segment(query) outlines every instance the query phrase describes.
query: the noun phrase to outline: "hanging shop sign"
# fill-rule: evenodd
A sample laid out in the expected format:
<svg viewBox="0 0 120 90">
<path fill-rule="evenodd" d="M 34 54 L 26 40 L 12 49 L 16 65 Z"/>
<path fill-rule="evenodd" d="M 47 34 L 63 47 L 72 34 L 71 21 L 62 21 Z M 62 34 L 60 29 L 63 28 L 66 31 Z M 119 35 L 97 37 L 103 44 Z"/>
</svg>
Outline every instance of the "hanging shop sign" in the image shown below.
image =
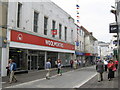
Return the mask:
<svg viewBox="0 0 120 90">
<path fill-rule="evenodd" d="M 51 32 L 52 35 L 57 35 L 57 29 L 52 29 Z"/>
<path fill-rule="evenodd" d="M 90 53 L 85 53 L 85 56 L 92 56 L 92 54 Z"/>
<path fill-rule="evenodd" d="M 117 24 L 113 24 L 113 23 L 109 25 L 109 29 L 110 31 L 108 32 L 113 33 L 118 33 L 118 25 Z"/>
<path fill-rule="evenodd" d="M 18 31 L 14 30 L 11 30 L 11 41 L 16 42 L 30 44 L 44 46 L 57 48 L 71 50 L 75 50 L 75 45 L 70 44 L 68 43 L 64 43 L 56 40 L 52 40 L 47 38 L 42 37 L 33 35 L 31 34 Z"/>
</svg>

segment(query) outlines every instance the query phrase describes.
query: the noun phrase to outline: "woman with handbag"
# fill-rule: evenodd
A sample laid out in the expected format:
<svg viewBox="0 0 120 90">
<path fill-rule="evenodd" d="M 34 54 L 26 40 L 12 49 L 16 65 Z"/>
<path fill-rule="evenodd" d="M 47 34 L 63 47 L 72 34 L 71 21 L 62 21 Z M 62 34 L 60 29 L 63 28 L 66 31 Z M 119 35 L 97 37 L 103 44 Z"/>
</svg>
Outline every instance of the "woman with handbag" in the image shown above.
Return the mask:
<svg viewBox="0 0 120 90">
<path fill-rule="evenodd" d="M 113 80 L 111 79 L 114 78 L 115 65 L 113 60 L 110 60 L 107 66 L 109 71 L 108 73 L 108 77 L 109 81 Z"/>
</svg>

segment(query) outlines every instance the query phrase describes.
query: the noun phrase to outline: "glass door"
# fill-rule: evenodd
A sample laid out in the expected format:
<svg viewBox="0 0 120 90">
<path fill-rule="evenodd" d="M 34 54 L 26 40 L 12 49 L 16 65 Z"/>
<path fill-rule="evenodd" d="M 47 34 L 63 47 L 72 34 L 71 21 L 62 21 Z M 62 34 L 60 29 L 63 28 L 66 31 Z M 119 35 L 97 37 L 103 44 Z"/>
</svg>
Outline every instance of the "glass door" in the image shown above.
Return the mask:
<svg viewBox="0 0 120 90">
<path fill-rule="evenodd" d="M 38 70 L 38 55 L 29 55 L 28 58 L 28 70 Z"/>
<path fill-rule="evenodd" d="M 38 63 L 38 70 L 44 69 L 45 63 L 45 57 L 46 56 L 43 55 L 39 56 Z"/>
<path fill-rule="evenodd" d="M 31 70 L 31 56 L 29 54 L 28 59 L 28 70 Z"/>
</svg>

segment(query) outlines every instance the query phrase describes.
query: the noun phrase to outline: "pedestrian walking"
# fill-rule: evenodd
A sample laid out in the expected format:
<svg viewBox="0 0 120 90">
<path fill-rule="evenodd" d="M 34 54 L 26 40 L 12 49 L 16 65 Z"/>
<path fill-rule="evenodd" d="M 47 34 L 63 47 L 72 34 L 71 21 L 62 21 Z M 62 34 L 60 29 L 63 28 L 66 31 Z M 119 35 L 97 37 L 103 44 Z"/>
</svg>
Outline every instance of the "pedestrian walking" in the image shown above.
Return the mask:
<svg viewBox="0 0 120 90">
<path fill-rule="evenodd" d="M 61 76 L 62 76 L 62 66 L 61 62 L 58 62 L 58 67 L 57 74 Z"/>
<path fill-rule="evenodd" d="M 79 66 L 81 66 L 82 61 L 81 60 L 77 61 L 79 62 Z"/>
<path fill-rule="evenodd" d="M 15 74 L 15 73 L 17 66 L 14 60 L 10 60 L 10 68 L 9 66 L 10 74 L 9 82 L 11 85 L 12 81 L 18 82 L 17 81 Z"/>
<path fill-rule="evenodd" d="M 47 72 L 46 75 L 46 79 L 50 79 L 50 73 L 51 65 L 50 61 L 52 60 L 48 59 L 48 61 L 46 63 L 46 68 Z"/>
<path fill-rule="evenodd" d="M 75 59 L 73 63 L 73 68 L 76 69 L 77 69 L 77 60 Z"/>
<path fill-rule="evenodd" d="M 77 68 L 79 65 L 79 60 L 77 60 Z"/>
<path fill-rule="evenodd" d="M 98 73 L 98 82 L 103 81 L 103 77 L 104 67 L 104 62 L 103 64 L 102 60 L 99 60 L 96 65 L 96 69 Z"/>
<path fill-rule="evenodd" d="M 106 58 L 104 61 L 105 70 L 107 73 L 107 68 L 108 62 Z"/>
<path fill-rule="evenodd" d="M 74 64 L 73 60 L 70 60 L 70 65 L 72 69 L 73 67 L 73 62 Z"/>
<path fill-rule="evenodd" d="M 109 71 L 108 73 L 108 77 L 109 81 L 113 80 L 111 79 L 114 78 L 114 72 L 116 68 L 115 67 L 114 61 L 112 60 L 110 60 L 107 66 Z"/>
</svg>

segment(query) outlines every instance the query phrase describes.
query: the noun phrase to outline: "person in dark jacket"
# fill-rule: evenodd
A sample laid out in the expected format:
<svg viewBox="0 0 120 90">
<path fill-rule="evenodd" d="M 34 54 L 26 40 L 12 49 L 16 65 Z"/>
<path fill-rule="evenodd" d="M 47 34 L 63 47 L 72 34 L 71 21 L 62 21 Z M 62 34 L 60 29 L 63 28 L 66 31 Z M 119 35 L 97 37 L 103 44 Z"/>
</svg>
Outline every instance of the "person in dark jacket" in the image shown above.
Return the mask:
<svg viewBox="0 0 120 90">
<path fill-rule="evenodd" d="M 61 70 L 62 66 L 61 62 L 58 62 L 58 70 L 57 74 L 61 76 L 62 76 L 62 71 Z"/>
<path fill-rule="evenodd" d="M 103 81 L 103 77 L 104 67 L 104 62 L 103 64 L 102 60 L 98 60 L 97 64 L 96 65 L 96 70 L 98 73 L 98 82 Z"/>
<path fill-rule="evenodd" d="M 72 69 L 73 67 L 73 60 L 70 60 L 70 65 Z"/>
</svg>

